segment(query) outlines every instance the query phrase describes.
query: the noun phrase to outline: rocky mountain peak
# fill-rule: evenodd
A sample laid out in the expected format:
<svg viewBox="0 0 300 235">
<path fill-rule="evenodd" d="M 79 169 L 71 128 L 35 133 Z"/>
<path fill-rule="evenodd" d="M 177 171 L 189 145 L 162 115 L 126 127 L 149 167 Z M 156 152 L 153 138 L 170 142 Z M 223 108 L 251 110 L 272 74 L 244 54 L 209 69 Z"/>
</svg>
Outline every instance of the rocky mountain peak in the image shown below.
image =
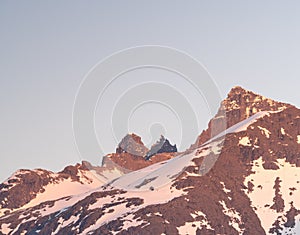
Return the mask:
<svg viewBox="0 0 300 235">
<path fill-rule="evenodd" d="M 227 113 L 234 110 L 240 110 L 240 118 L 245 119 L 260 111 L 274 111 L 285 108 L 290 105 L 269 99 L 261 95 L 255 93 L 251 91 L 245 89 L 239 86 L 236 86 L 231 89 L 226 98 L 222 103 L 220 109 L 225 109 Z"/>
<path fill-rule="evenodd" d="M 238 85 L 233 87 L 232 87 L 230 91 L 228 92 L 228 96 L 230 96 L 232 94 L 245 93 L 243 94 L 249 93 L 249 92 L 254 94 L 253 92 L 246 89 Z"/>
<path fill-rule="evenodd" d="M 116 149 L 116 152 L 108 155 L 104 156 L 102 164 L 105 165 L 110 161 L 114 162 L 116 164 L 122 168 L 132 171 L 133 170 L 137 170 L 158 162 L 165 161 L 175 156 L 174 152 L 178 152 L 177 151 L 176 145 L 172 146 L 166 138 L 162 136 L 158 142 L 152 146 L 150 150 L 145 146 L 141 139 L 141 137 L 133 133 L 129 133 L 121 141 Z"/>
<path fill-rule="evenodd" d="M 151 149 L 147 153 L 145 157 L 146 160 L 148 160 L 154 155 L 158 153 L 164 153 L 177 152 L 177 148 L 175 143 L 175 145 L 171 145 L 168 139 L 166 139 L 162 134 L 160 138 L 155 144 L 152 145 Z"/>
<path fill-rule="evenodd" d="M 145 156 L 145 155 L 149 150 L 144 144 L 141 139 L 141 137 L 133 133 L 129 133 L 131 134 L 127 134 L 121 141 L 118 146 L 116 150 L 116 153 L 128 153 L 137 156 Z"/>
<path fill-rule="evenodd" d="M 264 111 L 279 111 L 285 109 L 289 107 L 295 107 L 291 105 L 273 100 L 243 88 L 240 86 L 234 86 L 230 91 L 225 99 L 221 103 L 220 107 L 217 113 L 213 119 L 211 119 L 208 125 L 208 129 L 204 130 L 197 139 L 196 144 L 192 147 L 198 146 L 205 142 L 209 139 L 230 127 L 246 119 L 259 112 Z"/>
</svg>

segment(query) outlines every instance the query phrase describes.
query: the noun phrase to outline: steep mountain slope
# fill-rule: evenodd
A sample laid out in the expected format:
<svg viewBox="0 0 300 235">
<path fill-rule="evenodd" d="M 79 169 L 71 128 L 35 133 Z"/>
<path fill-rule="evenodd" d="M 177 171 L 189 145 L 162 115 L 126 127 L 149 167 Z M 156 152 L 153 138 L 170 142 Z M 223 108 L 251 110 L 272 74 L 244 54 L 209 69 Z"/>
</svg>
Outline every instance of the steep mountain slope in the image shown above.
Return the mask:
<svg viewBox="0 0 300 235">
<path fill-rule="evenodd" d="M 193 147 L 171 159 L 153 164 L 145 168 L 130 172 L 100 187 L 78 194 L 42 202 L 38 205 L 17 210 L 0 217 L 0 225 L 2 234 L 255 234 L 300 234 L 300 110 L 290 105 L 275 102 L 238 87 L 230 92 L 219 113 L 225 113 L 228 119 L 231 115 L 234 120 L 226 120 L 228 128 L 212 138 L 208 138 L 211 134 L 209 129 L 203 133 Z M 252 108 L 252 112 L 242 103 L 250 93 L 248 106 Z M 217 115 L 215 119 L 224 118 Z M 234 103 L 238 104 L 240 108 L 235 107 Z"/>
<path fill-rule="evenodd" d="M 225 100 L 223 100 L 217 113 L 214 118 L 210 120 L 208 129 L 202 132 L 199 136 L 196 142 L 196 146 L 199 146 L 209 139 L 225 129 L 229 128 L 235 124 L 240 122 L 250 117 L 258 112 L 265 111 L 278 111 L 291 106 L 291 105 L 275 101 L 255 93 L 251 91 L 246 90 L 239 86 L 237 86 L 232 88 Z"/>
</svg>

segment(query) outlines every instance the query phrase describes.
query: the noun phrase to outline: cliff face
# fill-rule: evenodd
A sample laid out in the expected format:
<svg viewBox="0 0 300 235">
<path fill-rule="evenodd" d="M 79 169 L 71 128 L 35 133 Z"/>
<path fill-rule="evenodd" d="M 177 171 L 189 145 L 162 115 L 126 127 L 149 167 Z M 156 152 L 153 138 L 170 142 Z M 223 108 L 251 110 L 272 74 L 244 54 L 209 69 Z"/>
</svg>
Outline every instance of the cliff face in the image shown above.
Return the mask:
<svg viewBox="0 0 300 235">
<path fill-rule="evenodd" d="M 299 234 L 300 227 L 300 110 L 293 106 L 273 101 L 238 87 L 232 89 L 215 118 L 226 120 L 227 130 L 210 139 L 211 126 L 198 138 L 198 142 L 188 151 L 176 154 L 172 159 L 154 163 L 155 155 L 148 160 L 140 160 L 152 164 L 147 167 L 127 173 L 105 184 L 80 193 L 47 200 L 41 200 L 37 203 L 8 212 L 6 216 L 0 217 L 1 230 L 3 234 L 150 234 L 267 234 Z M 69 169 L 62 173 L 74 177 L 72 182 L 83 181 L 83 177 Z M 142 156 L 134 156 L 126 152 L 116 153 L 116 159 L 122 159 L 122 154 L 128 154 L 133 158 Z M 14 187 L 9 187 L 7 192 L 8 196 Z M 42 192 L 37 192 L 37 198 L 41 198 Z M 108 159 L 115 159 L 111 155 Z M 227 117 L 222 117 L 225 112 Z"/>
<path fill-rule="evenodd" d="M 126 153 L 128 153 L 134 156 L 141 156 L 141 157 L 145 156 L 148 151 L 149 151 L 147 147 L 144 144 L 141 139 L 141 137 L 133 133 L 132 134 L 128 134 L 122 139 L 117 148 L 116 151 L 117 154 Z"/>
<path fill-rule="evenodd" d="M 214 118 L 210 120 L 207 130 L 203 131 L 199 136 L 195 144 L 197 146 L 199 146 L 214 136 L 221 132 L 242 121 L 254 115 L 259 112 L 264 111 L 275 111 L 282 110 L 289 107 L 292 107 L 292 105 L 279 102 L 267 98 L 263 96 L 247 90 L 239 86 L 236 86 L 230 90 L 225 100 L 223 100 L 217 113 Z"/>
</svg>

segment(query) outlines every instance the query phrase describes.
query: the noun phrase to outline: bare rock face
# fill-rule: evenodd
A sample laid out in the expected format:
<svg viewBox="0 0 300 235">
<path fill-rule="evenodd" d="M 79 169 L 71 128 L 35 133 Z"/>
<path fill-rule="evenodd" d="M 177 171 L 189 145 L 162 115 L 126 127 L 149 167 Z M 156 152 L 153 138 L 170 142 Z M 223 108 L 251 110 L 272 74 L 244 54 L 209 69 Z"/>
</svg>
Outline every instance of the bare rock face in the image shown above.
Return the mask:
<svg viewBox="0 0 300 235">
<path fill-rule="evenodd" d="M 126 153 L 119 153 L 121 154 L 113 153 L 108 155 L 103 158 L 103 163 L 104 163 L 109 159 L 110 159 L 115 163 L 123 168 L 133 171 L 141 169 L 156 163 L 171 159 L 175 156 L 175 153 L 170 152 L 172 153 L 159 153 L 153 156 L 148 160 L 141 156 L 137 156 Z"/>
<path fill-rule="evenodd" d="M 39 191 L 43 190 L 43 186 L 48 184 L 49 182 L 55 180 L 50 177 L 51 172 L 44 170 L 33 171 L 27 170 L 19 170 L 11 177 L 7 181 L 0 184 L 0 194 L 1 208 L 12 209 L 18 208 L 22 206 L 31 200 Z"/>
<path fill-rule="evenodd" d="M 144 144 L 141 139 L 141 137 L 133 133 L 132 134 L 128 134 L 122 139 L 117 148 L 116 151 L 117 154 L 126 153 L 130 154 L 134 156 L 145 156 L 145 154 L 149 151 L 147 147 Z"/>
<path fill-rule="evenodd" d="M 223 100 L 217 113 L 214 118 L 210 120 L 207 130 L 203 131 L 199 136 L 194 146 L 192 147 L 199 146 L 214 136 L 228 128 L 248 118 L 261 111 L 276 111 L 284 109 L 284 108 L 293 107 L 292 105 L 279 102 L 267 98 L 263 96 L 247 90 L 239 86 L 237 86 L 232 88 L 228 94 L 227 99 Z"/>
</svg>

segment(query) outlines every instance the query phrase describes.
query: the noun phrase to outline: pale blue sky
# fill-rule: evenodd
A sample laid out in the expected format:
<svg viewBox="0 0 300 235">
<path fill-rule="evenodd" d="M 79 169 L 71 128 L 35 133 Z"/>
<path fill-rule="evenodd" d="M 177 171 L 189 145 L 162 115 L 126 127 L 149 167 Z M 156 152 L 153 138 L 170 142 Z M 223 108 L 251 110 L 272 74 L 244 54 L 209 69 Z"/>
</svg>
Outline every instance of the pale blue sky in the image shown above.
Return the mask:
<svg viewBox="0 0 300 235">
<path fill-rule="evenodd" d="M 300 75 L 300 2 L 293 1 L 150 1 L 71 1 L 0 1 L 0 77 L 1 81 L 0 92 L 1 121 L 0 126 L 0 153 L 1 159 L 0 180 L 6 179 L 15 169 L 43 167 L 56 171 L 61 169 L 66 165 L 80 161 L 73 138 L 72 127 L 72 111 L 74 99 L 78 88 L 85 74 L 100 60 L 119 50 L 130 47 L 148 44 L 169 46 L 186 52 L 204 64 L 214 78 L 224 98 L 232 86 L 239 85 L 274 99 L 291 103 L 299 107 L 300 103 L 299 81 Z M 206 115 L 199 129 L 205 128 L 208 116 Z M 107 151 L 112 150 L 115 143 L 108 143 Z M 150 136 L 145 136 L 146 142 L 150 140 Z"/>
</svg>

